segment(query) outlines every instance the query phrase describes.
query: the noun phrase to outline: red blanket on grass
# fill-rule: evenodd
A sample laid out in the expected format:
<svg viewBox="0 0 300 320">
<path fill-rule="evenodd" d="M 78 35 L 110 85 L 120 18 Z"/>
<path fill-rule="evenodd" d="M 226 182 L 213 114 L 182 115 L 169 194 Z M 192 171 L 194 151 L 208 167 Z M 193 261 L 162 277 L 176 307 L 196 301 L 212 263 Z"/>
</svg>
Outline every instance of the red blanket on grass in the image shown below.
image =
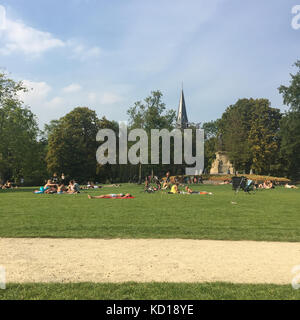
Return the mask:
<svg viewBox="0 0 300 320">
<path fill-rule="evenodd" d="M 126 196 L 122 197 L 116 197 L 106 196 L 102 198 L 105 199 L 133 199 L 136 197 L 124 197 Z"/>
</svg>

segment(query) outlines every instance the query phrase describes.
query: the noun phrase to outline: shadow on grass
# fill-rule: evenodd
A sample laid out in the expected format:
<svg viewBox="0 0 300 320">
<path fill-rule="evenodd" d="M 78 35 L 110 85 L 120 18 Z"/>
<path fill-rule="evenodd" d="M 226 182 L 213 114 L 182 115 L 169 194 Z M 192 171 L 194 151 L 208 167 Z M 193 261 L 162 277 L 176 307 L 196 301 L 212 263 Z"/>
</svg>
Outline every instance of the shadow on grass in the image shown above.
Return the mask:
<svg viewBox="0 0 300 320">
<path fill-rule="evenodd" d="M 19 188 L 0 190 L 0 194 L 9 193 L 15 193 L 26 192 L 33 193 L 34 191 L 39 189 L 41 187 L 27 187 L 25 188 Z"/>
</svg>

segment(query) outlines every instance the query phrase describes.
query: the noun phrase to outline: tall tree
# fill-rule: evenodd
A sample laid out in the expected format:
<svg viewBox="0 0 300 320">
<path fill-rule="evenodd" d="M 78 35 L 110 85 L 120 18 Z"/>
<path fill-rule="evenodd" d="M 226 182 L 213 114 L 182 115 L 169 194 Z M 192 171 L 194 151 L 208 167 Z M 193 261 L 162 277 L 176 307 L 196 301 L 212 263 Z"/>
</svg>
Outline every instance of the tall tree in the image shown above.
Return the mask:
<svg viewBox="0 0 300 320">
<path fill-rule="evenodd" d="M 95 178 L 97 165 L 96 158 L 97 143 L 96 138 L 97 133 L 100 128 L 100 122 L 95 112 L 85 107 L 78 107 L 59 120 L 52 129 L 49 136 L 49 142 L 48 151 L 46 159 L 48 169 L 50 173 L 65 173 L 68 177 L 83 181 Z"/>
<path fill-rule="evenodd" d="M 276 168 L 277 161 L 279 150 L 279 143 L 278 134 L 281 115 L 279 110 L 270 107 L 270 102 L 266 99 L 241 99 L 235 104 L 226 109 L 219 123 L 220 130 L 219 137 L 222 141 L 224 149 L 229 152 L 229 157 L 233 164 L 236 170 L 249 172 L 253 168 L 258 174 L 267 174 Z"/>
<path fill-rule="evenodd" d="M 150 161 L 151 149 L 150 136 L 151 129 L 164 129 L 171 130 L 174 128 L 176 117 L 176 111 L 171 109 L 167 110 L 165 103 L 162 100 L 163 95 L 161 91 L 157 90 L 158 91 L 152 91 L 151 94 L 142 101 L 135 102 L 134 106 L 129 108 L 127 112 L 129 119 L 129 123 L 130 129 L 141 128 L 145 130 L 148 134 L 149 140 L 149 145 L 148 143 L 149 151 L 148 153 L 149 157 L 149 163 Z M 153 169 L 157 175 L 161 175 L 164 171 L 169 169 L 171 166 L 166 167 L 162 165 L 143 165 L 143 173 L 150 174 Z M 171 150 L 173 150 L 173 141 L 171 141 Z M 174 157 L 171 151 L 171 159 Z"/>
<path fill-rule="evenodd" d="M 282 116 L 280 110 L 270 107 L 270 102 L 265 99 L 258 99 L 253 106 L 251 117 L 251 127 L 248 138 L 252 157 L 252 163 L 251 167 L 256 173 L 263 174 L 271 174 L 278 173 L 279 166 L 278 165 L 280 144 L 278 135 L 279 131 L 280 121 Z"/>
<path fill-rule="evenodd" d="M 162 101 L 163 94 L 158 90 L 156 91 L 152 91 L 150 95 L 142 101 L 137 101 L 127 112 L 129 119 L 129 124 L 131 128 L 144 128 L 148 133 L 152 129 L 171 129 L 174 127 L 176 116 L 176 110 L 167 110 L 165 105 Z"/>
<path fill-rule="evenodd" d="M 218 137 L 221 142 L 223 148 L 229 153 L 229 157 L 233 164 L 236 170 L 240 171 L 244 170 L 249 171 L 252 163 L 252 159 L 250 147 L 248 137 L 251 127 L 250 123 L 251 117 L 251 110 L 253 103 L 253 99 L 241 99 L 234 105 L 229 106 L 223 114 L 219 124 L 219 135 Z M 217 147 L 220 149 L 220 146 Z"/>
<path fill-rule="evenodd" d="M 7 179 L 12 179 L 16 181 L 22 177 L 29 181 L 35 181 L 42 166 L 42 160 L 38 152 L 39 148 L 37 138 L 39 131 L 35 115 L 27 107 L 22 107 L 22 103 L 18 97 L 18 93 L 25 90 L 21 82 L 18 83 L 8 78 L 3 72 L 0 76 L 0 180 Z"/>
<path fill-rule="evenodd" d="M 280 153 L 282 161 L 282 171 L 291 177 L 300 180 L 300 59 L 295 63 L 295 67 L 298 68 L 297 72 L 295 74 L 291 74 L 290 86 L 280 86 L 279 91 L 282 94 L 284 103 L 289 106 L 289 110 L 285 114 L 281 122 L 280 136 L 281 138 L 281 151 Z"/>
</svg>

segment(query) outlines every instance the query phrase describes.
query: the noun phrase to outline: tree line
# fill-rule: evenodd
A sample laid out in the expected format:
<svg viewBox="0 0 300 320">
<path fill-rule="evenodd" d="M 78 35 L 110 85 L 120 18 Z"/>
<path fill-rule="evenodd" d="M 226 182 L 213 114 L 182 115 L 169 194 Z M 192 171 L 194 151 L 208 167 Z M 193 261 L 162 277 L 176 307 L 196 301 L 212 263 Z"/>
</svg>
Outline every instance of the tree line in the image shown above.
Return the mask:
<svg viewBox="0 0 300 320">
<path fill-rule="evenodd" d="M 101 129 L 112 129 L 118 138 L 118 122 L 106 119 L 104 115 L 99 119 L 96 112 L 86 107 L 78 107 L 59 119 L 52 120 L 45 126 L 42 132 L 38 127 L 36 116 L 20 101 L 18 93 L 27 90 L 21 82 L 16 82 L 8 78 L 6 74 L 0 72 L 0 181 L 10 180 L 19 184 L 23 179 L 26 185 L 40 184 L 55 173 L 59 175 L 63 173 L 68 178 L 76 179 L 81 182 L 91 181 L 106 182 L 120 182 L 137 181 L 138 177 L 153 174 L 160 176 L 169 170 L 174 174 L 184 174 L 184 167 L 179 165 L 122 165 L 99 165 L 96 160 L 96 151 L 100 144 L 96 140 L 97 132 Z M 247 173 L 252 172 L 257 174 L 283 176 L 295 179 L 300 179 L 300 60 L 295 63 L 296 73 L 291 75 L 290 84 L 279 86 L 279 91 L 288 110 L 282 114 L 279 109 L 271 107 L 269 99 L 240 99 L 234 104 L 227 107 L 220 119 L 201 124 L 205 134 L 205 168 L 208 173 L 215 156 L 216 151 L 227 151 L 228 155 L 236 170 Z M 163 94 L 159 91 L 153 91 L 149 96 L 129 107 L 127 112 L 129 129 L 142 128 L 148 133 L 152 129 L 166 129 L 171 130 L 175 127 L 176 111 L 168 108 L 163 101 Z M 171 152 L 171 159 L 175 156 Z"/>
</svg>

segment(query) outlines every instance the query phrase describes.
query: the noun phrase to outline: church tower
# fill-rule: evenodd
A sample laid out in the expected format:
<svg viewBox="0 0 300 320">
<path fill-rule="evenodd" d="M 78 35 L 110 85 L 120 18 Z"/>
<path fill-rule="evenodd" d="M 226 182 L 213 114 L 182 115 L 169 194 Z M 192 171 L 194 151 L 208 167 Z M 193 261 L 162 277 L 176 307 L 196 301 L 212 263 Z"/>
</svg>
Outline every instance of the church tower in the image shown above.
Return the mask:
<svg viewBox="0 0 300 320">
<path fill-rule="evenodd" d="M 182 129 L 186 129 L 188 126 L 188 119 L 186 109 L 184 94 L 183 90 L 182 88 L 181 94 L 179 106 L 178 111 L 177 120 L 176 122 L 177 128 Z"/>
</svg>

